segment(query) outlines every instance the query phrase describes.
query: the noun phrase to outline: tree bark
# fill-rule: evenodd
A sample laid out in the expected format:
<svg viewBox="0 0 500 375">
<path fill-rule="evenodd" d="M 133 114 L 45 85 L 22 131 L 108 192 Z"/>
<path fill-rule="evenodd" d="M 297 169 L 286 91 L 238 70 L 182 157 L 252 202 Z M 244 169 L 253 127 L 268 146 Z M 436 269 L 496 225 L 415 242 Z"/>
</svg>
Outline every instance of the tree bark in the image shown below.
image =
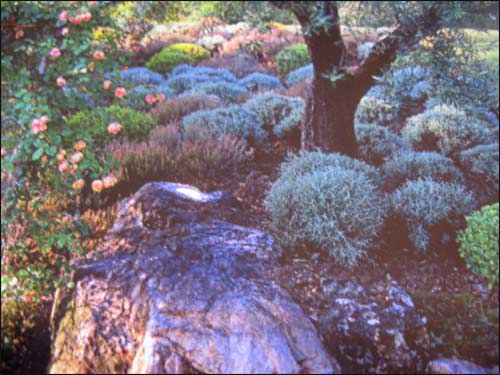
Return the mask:
<svg viewBox="0 0 500 375">
<path fill-rule="evenodd" d="M 305 119 L 302 125 L 301 148 L 308 150 L 317 148 L 326 152 L 338 152 L 353 157 L 359 156 L 354 126 L 354 114 L 361 99 L 376 82 L 373 77 L 381 74 L 393 61 L 399 48 L 403 45 L 409 45 L 434 32 L 440 27 L 438 14 L 432 6 L 426 12 L 410 24 L 400 25 L 390 35 L 376 43 L 372 52 L 356 72 L 349 72 L 344 65 L 346 52 L 341 33 L 338 9 L 334 1 L 308 2 L 284 2 L 272 1 L 274 5 L 280 8 L 288 8 L 294 13 L 302 27 L 305 41 L 308 47 L 314 69 L 314 76 L 312 84 L 312 94 L 307 103 Z M 328 22 L 321 24 L 319 28 L 314 17 L 317 13 L 328 18 Z M 332 73 L 337 76 L 333 80 L 324 76 Z"/>
</svg>

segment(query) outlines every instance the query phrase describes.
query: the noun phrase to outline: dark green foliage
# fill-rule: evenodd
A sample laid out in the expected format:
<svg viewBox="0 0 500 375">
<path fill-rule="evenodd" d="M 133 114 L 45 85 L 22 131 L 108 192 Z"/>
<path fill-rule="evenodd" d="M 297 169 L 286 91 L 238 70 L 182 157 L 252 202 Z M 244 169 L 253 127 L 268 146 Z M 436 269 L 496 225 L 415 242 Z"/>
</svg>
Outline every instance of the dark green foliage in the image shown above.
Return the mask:
<svg viewBox="0 0 500 375">
<path fill-rule="evenodd" d="M 282 76 L 286 76 L 290 72 L 303 66 L 310 64 L 311 61 L 308 50 L 306 45 L 302 43 L 298 43 L 284 48 L 276 56 L 276 66 L 278 71 Z"/>
<path fill-rule="evenodd" d="M 205 49 L 194 44 L 184 43 L 177 43 L 163 49 L 158 53 L 152 56 L 146 64 L 147 68 L 154 71 L 165 74 L 170 72 L 174 67 L 180 64 L 185 64 L 194 65 L 205 59 L 210 58 L 210 53 Z"/>
</svg>

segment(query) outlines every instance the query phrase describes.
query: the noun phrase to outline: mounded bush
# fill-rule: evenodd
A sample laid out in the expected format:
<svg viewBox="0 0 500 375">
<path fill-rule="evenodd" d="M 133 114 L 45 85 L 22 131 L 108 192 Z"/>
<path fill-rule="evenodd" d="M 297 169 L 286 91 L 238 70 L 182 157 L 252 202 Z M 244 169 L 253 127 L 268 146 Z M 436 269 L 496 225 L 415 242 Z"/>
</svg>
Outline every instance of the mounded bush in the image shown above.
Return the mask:
<svg viewBox="0 0 500 375">
<path fill-rule="evenodd" d="M 123 126 L 119 135 L 124 137 L 131 141 L 141 141 L 147 138 L 149 132 L 156 124 L 151 116 L 129 108 L 123 108 L 118 105 L 114 105 L 109 107 L 98 107 L 88 110 L 78 112 L 69 118 L 67 123 L 67 127 L 75 129 L 84 129 L 92 139 L 96 146 L 103 146 L 118 136 L 109 134 L 107 130 L 109 124 L 113 122 L 118 122 Z"/>
<path fill-rule="evenodd" d="M 256 114 L 239 105 L 233 105 L 228 107 L 209 110 L 201 110 L 184 117 L 183 122 L 184 132 L 188 132 L 190 127 L 194 126 L 200 128 L 205 129 L 214 136 L 219 137 L 228 134 L 243 139 L 255 144 L 261 143 L 266 137 L 266 133 L 262 128 L 262 126 Z"/>
<path fill-rule="evenodd" d="M 363 124 L 359 125 L 356 125 L 355 130 L 359 149 L 360 157 L 366 162 L 372 165 L 379 166 L 386 160 L 392 157 L 396 154 L 410 151 L 411 147 L 404 139 L 387 128 L 373 124 Z"/>
<path fill-rule="evenodd" d="M 273 133 L 278 137 L 283 137 L 290 134 L 295 130 L 299 129 L 304 114 L 305 106 L 304 100 L 300 98 L 292 98 L 270 92 L 256 95 L 244 103 L 245 108 L 257 114 L 264 128 L 272 129 Z"/>
<path fill-rule="evenodd" d="M 445 245 L 454 236 L 455 232 L 462 224 L 464 215 L 468 214 L 473 211 L 475 203 L 472 194 L 461 185 L 440 182 L 436 182 L 430 179 L 420 179 L 415 181 L 409 181 L 392 193 L 390 197 L 392 214 L 402 222 L 406 224 L 410 240 L 415 248 L 420 251 L 428 251 L 435 240 Z"/>
<path fill-rule="evenodd" d="M 129 82 L 135 85 L 157 85 L 161 84 L 165 81 L 164 77 L 160 74 L 143 67 L 133 67 L 121 72 L 121 80 Z"/>
<path fill-rule="evenodd" d="M 266 90 L 281 89 L 285 89 L 278 78 L 258 72 L 254 72 L 239 80 L 238 84 L 245 87 L 248 90 L 253 92 L 257 91 Z"/>
<path fill-rule="evenodd" d="M 187 92 L 186 94 L 189 95 L 197 93 L 202 93 L 206 95 L 213 95 L 219 98 L 223 101 L 227 103 L 235 102 L 242 97 L 248 94 L 248 90 L 243 86 L 237 84 L 220 81 L 215 82 L 206 82 L 201 84 L 194 87 L 192 91 Z"/>
<path fill-rule="evenodd" d="M 454 165 L 453 160 L 435 152 L 407 152 L 396 155 L 385 163 L 382 169 L 385 189 L 388 191 L 393 191 L 408 181 L 413 180 L 417 180 L 423 178 L 429 178 L 437 182 L 445 182 L 457 184 L 464 184 L 464 177 L 461 171 Z"/>
<path fill-rule="evenodd" d="M 318 169 L 299 178 L 292 178 L 287 174 L 282 174 L 269 191 L 265 200 L 265 207 L 271 217 L 273 228 L 283 245 L 294 250 L 306 250 L 313 247 L 330 254 L 338 263 L 352 267 L 356 265 L 360 259 L 366 257 L 367 251 L 373 244 L 383 225 L 386 211 L 384 198 L 370 179 L 360 172 L 338 168 Z"/>
<path fill-rule="evenodd" d="M 381 179 L 378 169 L 365 163 L 365 162 L 336 153 L 327 154 L 320 152 L 312 152 L 302 151 L 297 154 L 290 155 L 285 162 L 280 165 L 280 176 L 290 178 L 298 178 L 310 173 L 320 170 L 325 170 L 333 168 L 338 168 L 352 170 L 358 173 L 363 174 L 378 185 L 381 183 Z"/>
<path fill-rule="evenodd" d="M 312 64 L 308 64 L 292 71 L 288 73 L 287 77 L 285 81 L 288 87 L 292 86 L 299 83 L 309 79 L 313 79 L 314 75 L 314 71 L 313 66 Z"/>
<path fill-rule="evenodd" d="M 192 75 L 209 77 L 212 81 L 216 80 L 218 81 L 220 80 L 233 83 L 236 83 L 237 79 L 234 74 L 225 69 L 220 69 L 202 66 L 193 66 L 182 64 L 175 67 L 172 71 L 169 77 L 171 78 L 177 75 L 182 74 L 190 74 Z"/>
<path fill-rule="evenodd" d="M 199 94 L 193 94 L 195 95 L 175 97 L 157 105 L 150 112 L 150 114 L 158 124 L 165 125 L 169 123 L 181 121 L 183 117 L 193 112 L 204 109 L 213 109 L 217 107 L 221 104 L 220 100 L 216 97 Z"/>
<path fill-rule="evenodd" d="M 459 154 L 459 163 L 466 177 L 467 186 L 475 193 L 479 203 L 482 205 L 497 202 L 499 198 L 499 143 L 476 146 L 464 151 Z"/>
<path fill-rule="evenodd" d="M 486 143 L 492 134 L 486 123 L 469 116 L 462 110 L 451 106 L 442 105 L 437 106 L 418 115 L 409 118 L 402 132 L 403 137 L 414 146 L 417 151 L 437 151 L 447 156 L 454 157 L 462 150 Z"/>
<path fill-rule="evenodd" d="M 488 282 L 489 289 L 499 280 L 499 203 L 486 206 L 470 215 L 466 217 L 467 227 L 458 233 L 457 240 L 459 246 L 459 253 L 465 261 L 467 266 L 472 272 L 485 278 Z"/>
<path fill-rule="evenodd" d="M 150 109 L 153 105 L 146 102 L 145 97 L 150 94 L 156 97 L 159 94 L 163 94 L 167 98 L 172 98 L 174 95 L 174 91 L 167 86 L 163 85 L 151 86 L 137 85 L 127 92 L 125 99 L 126 106 L 133 109 L 137 110 L 141 110 Z"/>
<path fill-rule="evenodd" d="M 176 95 L 182 94 L 198 87 L 197 86 L 206 83 L 216 83 L 220 82 L 236 84 L 236 78 L 233 74 L 226 70 L 203 67 L 192 67 L 184 64 L 178 66 L 173 70 L 165 84 L 174 91 Z"/>
<path fill-rule="evenodd" d="M 178 43 L 167 47 L 151 57 L 146 64 L 146 68 L 164 74 L 169 73 L 176 65 L 183 64 L 188 64 L 193 65 L 198 63 L 201 61 L 210 57 L 209 51 L 197 45 L 188 43 Z"/>
<path fill-rule="evenodd" d="M 276 55 L 276 68 L 280 75 L 285 76 L 290 72 L 296 69 L 304 66 L 311 63 L 309 53 L 306 45 L 302 43 L 297 43 L 284 48 Z"/>
<path fill-rule="evenodd" d="M 365 95 L 359 103 L 355 113 L 355 124 L 374 124 L 386 126 L 393 125 L 398 119 L 399 103 L 393 100 L 388 99 L 378 95 L 377 96 Z M 373 94 L 377 93 L 374 89 Z"/>
</svg>

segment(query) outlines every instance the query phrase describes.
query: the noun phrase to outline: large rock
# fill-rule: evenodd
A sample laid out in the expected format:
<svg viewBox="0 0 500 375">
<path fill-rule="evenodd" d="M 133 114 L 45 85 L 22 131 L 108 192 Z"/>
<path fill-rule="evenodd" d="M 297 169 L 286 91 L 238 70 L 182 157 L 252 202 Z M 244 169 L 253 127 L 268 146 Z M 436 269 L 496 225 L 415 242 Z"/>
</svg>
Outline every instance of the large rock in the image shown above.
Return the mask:
<svg viewBox="0 0 500 375">
<path fill-rule="evenodd" d="M 335 355 L 344 371 L 351 373 L 386 373 L 411 371 L 420 372 L 424 371 L 424 359 L 419 353 L 416 343 L 425 346 L 428 337 L 425 329 L 426 319 L 418 314 L 411 298 L 396 282 L 382 282 L 375 285 L 365 287 L 356 282 L 344 280 L 345 281 L 333 281 L 323 286 L 324 297 L 327 304 L 319 323 L 320 330 L 331 353 Z"/>
<path fill-rule="evenodd" d="M 205 194 L 190 186 L 168 183 L 150 183 L 141 188 L 133 197 L 120 203 L 115 224 L 109 233 L 104 246 L 110 256 L 79 267 L 74 273 L 75 289 L 55 310 L 55 331 L 50 368 L 51 373 L 271 373 L 329 373 L 340 370 L 335 360 L 325 351 L 314 327 L 288 293 L 270 281 L 271 264 L 282 253 L 267 233 L 217 220 L 235 214 L 237 201 L 223 193 Z"/>
<path fill-rule="evenodd" d="M 434 360 L 428 363 L 426 371 L 429 374 L 498 374 L 498 367 L 491 369 L 487 369 L 480 366 L 474 363 L 465 360 L 446 358 Z"/>
</svg>

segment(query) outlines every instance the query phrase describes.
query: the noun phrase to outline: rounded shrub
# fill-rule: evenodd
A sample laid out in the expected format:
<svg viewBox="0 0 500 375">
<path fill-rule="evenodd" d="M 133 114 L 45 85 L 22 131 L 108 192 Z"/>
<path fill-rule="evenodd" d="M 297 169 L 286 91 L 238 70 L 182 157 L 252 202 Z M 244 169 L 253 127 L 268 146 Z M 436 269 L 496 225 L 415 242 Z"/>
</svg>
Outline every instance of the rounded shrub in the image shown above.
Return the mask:
<svg viewBox="0 0 500 375">
<path fill-rule="evenodd" d="M 131 83 L 135 85 L 157 85 L 161 84 L 165 81 L 164 77 L 160 74 L 143 67 L 133 67 L 121 72 L 121 80 Z"/>
<path fill-rule="evenodd" d="M 294 250 L 306 249 L 313 247 L 328 253 L 340 264 L 353 267 L 364 257 L 383 226 L 386 211 L 384 198 L 372 181 L 363 174 L 356 171 L 339 168 L 328 168 L 311 172 L 299 178 L 291 178 L 286 174 L 282 174 L 269 191 L 265 200 L 265 206 L 271 218 L 273 228 L 283 245 Z"/>
<path fill-rule="evenodd" d="M 402 131 L 403 137 L 414 146 L 417 151 L 437 151 L 447 156 L 455 157 L 460 151 L 487 142 L 491 134 L 487 124 L 481 121 L 469 116 L 462 110 L 451 106 L 440 105 L 408 119 L 406 124 Z"/>
<path fill-rule="evenodd" d="M 398 121 L 399 103 L 393 100 L 390 100 L 382 96 L 376 95 L 378 96 L 365 95 L 359 103 L 355 113 L 355 124 L 374 124 L 386 126 L 390 126 Z M 376 93 L 375 89 L 373 93 Z"/>
<path fill-rule="evenodd" d="M 193 65 L 198 63 L 201 61 L 210 57 L 209 51 L 197 45 L 188 43 L 179 43 L 166 47 L 156 54 L 151 57 L 146 64 L 147 68 L 156 72 L 163 73 L 163 74 L 168 73 L 177 65 L 182 64 L 189 64 Z"/>
<path fill-rule="evenodd" d="M 164 95 L 166 99 L 167 98 L 172 98 L 174 95 L 174 91 L 167 86 L 163 85 L 152 86 L 150 85 L 137 85 L 127 92 L 125 99 L 126 106 L 133 109 L 138 110 L 143 110 L 151 108 L 154 104 L 149 104 L 146 100 L 146 95 L 152 95 L 156 98 L 160 94 Z"/>
<path fill-rule="evenodd" d="M 184 117 L 183 122 L 184 133 L 188 132 L 190 127 L 196 127 L 205 129 L 211 134 L 218 137 L 228 134 L 251 142 L 255 144 L 261 143 L 266 137 L 266 133 L 262 128 L 261 124 L 256 114 L 239 105 L 233 105 L 228 107 L 209 110 L 201 110 Z"/>
<path fill-rule="evenodd" d="M 299 178 L 313 172 L 320 170 L 325 170 L 333 168 L 338 168 L 352 170 L 360 174 L 363 174 L 376 184 L 379 185 L 381 181 L 378 169 L 362 161 L 343 155 L 336 153 L 327 154 L 315 151 L 315 152 L 302 151 L 297 154 L 289 155 L 285 163 L 280 164 L 280 176 L 288 178 Z"/>
<path fill-rule="evenodd" d="M 221 104 L 220 100 L 214 96 L 208 96 L 200 94 L 193 94 L 195 95 L 176 97 L 159 104 L 153 108 L 150 112 L 151 115 L 158 124 L 165 125 L 174 122 L 181 121 L 183 117 L 193 112 L 204 109 L 213 109 L 217 107 Z"/>
<path fill-rule="evenodd" d="M 245 108 L 257 114 L 264 128 L 272 129 L 273 133 L 278 137 L 283 137 L 290 134 L 295 130 L 299 129 L 304 114 L 305 106 L 304 100 L 300 98 L 292 98 L 270 92 L 256 95 L 244 103 Z"/>
<path fill-rule="evenodd" d="M 464 177 L 461 171 L 454 165 L 453 160 L 435 152 L 408 152 L 396 155 L 385 163 L 382 169 L 383 173 L 384 186 L 387 191 L 393 191 L 408 181 L 413 180 L 417 180 L 421 178 L 430 178 L 437 182 L 445 182 L 457 184 L 464 184 Z"/>
<path fill-rule="evenodd" d="M 146 139 L 150 131 L 156 124 L 151 116 L 129 108 L 123 108 L 118 105 L 114 105 L 109 107 L 97 107 L 93 109 L 80 111 L 68 119 L 67 126 L 70 129 L 75 129 L 82 128 L 87 130 L 93 142 L 97 146 L 103 146 L 116 138 L 116 136 L 109 134 L 108 129 L 109 124 L 113 122 L 119 122 L 122 127 L 120 134 L 121 135 L 131 141 L 141 141 Z"/>
<path fill-rule="evenodd" d="M 233 83 L 236 83 L 237 79 L 235 75 L 229 71 L 225 69 L 221 69 L 202 66 L 192 66 L 185 64 L 181 64 L 174 68 L 169 76 L 171 78 L 177 75 L 184 74 L 189 74 L 195 76 L 200 76 L 209 77 L 213 81 L 218 81 L 220 80 Z"/>
<path fill-rule="evenodd" d="M 276 56 L 276 63 L 277 71 L 283 76 L 287 75 L 291 71 L 311 63 L 311 61 L 308 50 L 306 45 L 302 43 L 298 43 L 286 47 L 281 50 Z"/>
<path fill-rule="evenodd" d="M 313 66 L 312 64 L 308 64 L 292 71 L 288 73 L 287 77 L 285 81 L 288 87 L 289 87 L 304 81 L 308 79 L 313 79 L 314 75 L 314 71 Z"/>
<path fill-rule="evenodd" d="M 499 203 L 493 205 L 485 206 L 471 215 L 466 217 L 467 227 L 458 233 L 457 240 L 459 246 L 459 253 L 465 261 L 468 268 L 474 273 L 483 277 L 487 280 L 489 288 L 498 283 L 499 275 Z"/>
<path fill-rule="evenodd" d="M 254 72 L 239 80 L 238 84 L 245 87 L 248 90 L 253 92 L 257 91 L 266 90 L 281 89 L 285 89 L 278 78 L 258 72 Z"/>
<path fill-rule="evenodd" d="M 464 216 L 472 211 L 475 203 L 472 194 L 460 185 L 440 182 L 436 182 L 430 179 L 419 179 L 415 181 L 408 181 L 401 187 L 393 192 L 390 197 L 392 214 L 400 221 L 406 224 L 410 240 L 415 248 L 420 251 L 428 251 L 432 240 L 438 241 L 442 244 L 446 244 L 454 235 L 455 230 L 461 226 Z"/>
<path fill-rule="evenodd" d="M 499 143 L 476 146 L 460 153 L 459 158 L 459 163 L 466 177 L 466 184 L 475 194 L 478 200 L 481 205 L 497 202 L 499 198 Z"/>
<path fill-rule="evenodd" d="M 243 86 L 236 84 L 223 81 L 218 81 L 216 82 L 206 82 L 196 86 L 190 91 L 185 94 L 190 95 L 199 93 L 216 96 L 226 103 L 230 103 L 236 101 L 242 97 L 248 94 L 248 90 Z"/>
<path fill-rule="evenodd" d="M 356 138 L 357 138 L 360 156 L 365 162 L 379 167 L 386 159 L 390 158 L 396 154 L 410 151 L 411 147 L 404 139 L 387 128 L 373 124 L 363 124 L 355 126 Z"/>
</svg>

